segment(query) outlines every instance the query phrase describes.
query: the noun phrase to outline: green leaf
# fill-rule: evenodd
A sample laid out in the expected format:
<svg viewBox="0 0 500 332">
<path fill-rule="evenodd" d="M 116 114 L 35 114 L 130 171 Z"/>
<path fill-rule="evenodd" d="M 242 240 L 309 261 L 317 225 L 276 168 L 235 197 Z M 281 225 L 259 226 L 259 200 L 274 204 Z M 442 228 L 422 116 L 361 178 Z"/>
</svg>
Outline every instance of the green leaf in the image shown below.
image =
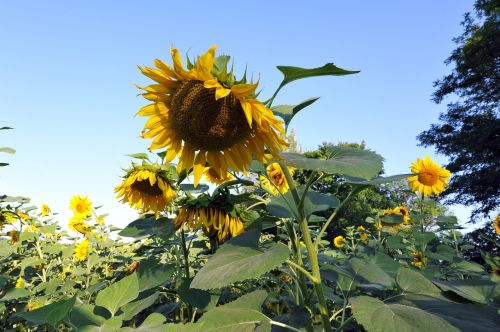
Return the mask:
<svg viewBox="0 0 500 332">
<path fill-rule="evenodd" d="M 130 328 L 130 327 L 121 328 L 119 331 L 121 332 L 124 331 L 141 331 L 145 332 L 158 331 L 164 331 L 165 327 L 164 323 L 166 319 L 166 317 L 159 313 L 156 313 L 156 312 L 149 315 L 139 327 Z"/>
<path fill-rule="evenodd" d="M 378 175 L 382 169 L 382 165 L 383 158 L 379 155 L 371 151 L 348 147 L 335 146 L 331 148 L 331 158 L 324 160 L 304 157 L 300 154 L 292 153 L 283 153 L 282 156 L 288 165 L 298 168 L 320 171 L 331 174 L 336 174 L 365 179 L 370 179 Z"/>
<path fill-rule="evenodd" d="M 287 128 L 289 124 L 295 115 L 300 111 L 313 103 L 320 98 L 318 97 L 312 97 L 314 98 L 307 99 L 296 105 L 278 105 L 271 108 L 274 114 L 280 117 L 284 120 L 285 124 L 285 128 Z"/>
<path fill-rule="evenodd" d="M 180 186 L 179 186 L 182 191 L 188 191 L 192 193 L 199 193 L 206 192 L 208 189 L 209 191 L 209 186 L 205 184 L 198 184 L 198 185 L 195 189 L 194 184 L 180 184 Z"/>
<path fill-rule="evenodd" d="M 74 305 L 76 300 L 76 295 L 70 299 L 59 301 L 39 308 L 32 311 L 26 312 L 22 312 L 15 315 L 20 317 L 34 324 L 39 325 L 48 324 L 57 329 L 58 325 L 67 317 Z"/>
<path fill-rule="evenodd" d="M 206 290 L 227 286 L 235 282 L 238 282 L 257 277 L 281 265 L 289 256 L 289 250 L 287 246 L 281 243 L 275 243 L 268 245 L 264 248 L 254 248 L 246 246 L 237 246 L 232 243 L 226 243 L 212 256 L 194 278 L 190 287 Z"/>
<path fill-rule="evenodd" d="M 126 304 L 121 307 L 122 314 L 120 314 L 120 318 L 126 321 L 131 319 L 145 309 L 151 307 L 156 302 L 159 297 L 159 293 L 157 292 L 145 298 L 131 302 Z"/>
<path fill-rule="evenodd" d="M 404 222 L 403 216 L 398 214 L 390 214 L 392 215 L 387 215 L 382 217 L 381 220 L 382 220 L 384 224 L 400 224 Z"/>
<path fill-rule="evenodd" d="M 335 66 L 333 63 L 328 63 L 323 66 L 315 68 L 308 69 L 299 67 L 289 66 L 277 66 L 278 70 L 282 71 L 284 78 L 278 89 L 278 90 L 287 84 L 293 81 L 300 79 L 319 76 L 324 76 L 328 75 L 335 76 L 341 76 L 359 73 L 359 71 L 353 71 L 345 70 Z"/>
<path fill-rule="evenodd" d="M 154 235 L 161 237 L 163 239 L 167 240 L 175 233 L 176 229 L 174 224 L 172 220 L 164 217 L 157 219 L 150 217 L 136 220 L 131 223 L 124 228 L 119 234 L 120 236 L 138 238 L 142 238 Z"/>
<path fill-rule="evenodd" d="M 113 317 L 120 307 L 128 303 L 137 298 L 139 294 L 139 285 L 137 276 L 136 272 L 131 275 L 126 277 L 104 289 L 100 291 L 97 295 L 95 302 L 96 305 L 101 306 L 109 310 Z"/>
<path fill-rule="evenodd" d="M 30 296 L 31 294 L 29 291 L 23 288 L 12 288 L 5 290 L 5 291 L 4 295 L 0 298 L 0 302 L 6 301 L 13 300 Z"/>
<path fill-rule="evenodd" d="M 178 324 L 166 324 L 166 331 L 170 332 L 193 331 L 216 332 L 228 332 L 237 331 L 241 332 L 262 331 L 270 331 L 270 319 L 260 312 L 262 304 L 267 296 L 265 291 L 259 290 L 245 295 L 234 301 L 229 303 L 212 309 L 207 312 L 200 318 L 196 324 L 188 324 L 184 325 Z"/>
<path fill-rule="evenodd" d="M 70 321 L 73 325 L 77 327 L 77 328 L 89 325 L 93 325 L 98 326 L 102 325 L 106 319 L 106 315 L 110 315 L 103 308 L 88 304 L 79 304 L 81 305 L 74 306 L 71 311 L 70 316 Z M 99 315 L 99 308 L 106 312 Z"/>
<path fill-rule="evenodd" d="M 150 258 L 140 262 L 139 268 L 137 270 L 137 275 L 139 286 L 139 291 L 141 292 L 145 290 L 151 289 L 164 284 L 168 282 L 174 273 L 176 268 L 174 264 L 164 264 L 160 263 L 154 258 Z"/>
<path fill-rule="evenodd" d="M 353 315 L 358 323 L 362 325 L 367 331 L 374 332 L 379 332 L 434 331 L 446 332 L 450 331 L 457 332 L 459 330 L 451 325 L 443 319 L 425 311 L 411 306 L 397 303 L 387 304 L 376 298 L 365 296 L 352 297 L 350 301 L 352 307 Z"/>
<path fill-rule="evenodd" d="M 17 151 L 16 150 L 8 147 L 2 147 L 1 149 L 0 147 L 0 152 L 9 153 L 9 154 L 13 154 Z"/>
<path fill-rule="evenodd" d="M 149 160 L 149 158 L 147 154 L 145 153 L 137 153 L 133 154 L 129 154 L 125 156 L 131 157 L 136 159 L 145 160 Z"/>
<path fill-rule="evenodd" d="M 91 325 L 82 327 L 78 329 L 78 332 L 117 332 L 120 328 L 122 324 L 122 321 L 120 317 L 111 317 L 111 318 L 103 322 L 103 324 L 99 326 Z"/>
<path fill-rule="evenodd" d="M 6 240 L 0 240 L 0 258 L 4 258 L 10 255 L 11 254 L 13 249 L 11 244 Z"/>
<path fill-rule="evenodd" d="M 398 285 L 404 292 L 425 294 L 433 296 L 437 296 L 441 294 L 441 292 L 433 283 L 420 273 L 411 269 L 406 267 L 400 268 L 396 278 L 396 281 Z"/>
<path fill-rule="evenodd" d="M 362 186 L 377 186 L 383 184 L 401 181 L 406 179 L 407 177 L 413 175 L 411 174 L 403 174 L 399 175 L 395 175 L 387 177 L 380 177 L 378 176 L 370 180 L 365 181 L 362 179 L 350 177 L 346 177 L 346 182 L 352 184 Z"/>
<path fill-rule="evenodd" d="M 13 128 L 5 126 L 4 127 L 0 127 L 0 130 L 4 130 L 13 129 Z"/>
<path fill-rule="evenodd" d="M 181 300 L 186 303 L 190 304 L 192 306 L 205 311 L 216 305 L 221 294 L 217 292 L 211 292 L 204 290 L 189 287 L 193 279 L 184 279 L 180 285 L 177 289 L 178 294 Z"/>
<path fill-rule="evenodd" d="M 498 326 L 500 326 L 500 322 L 498 314 L 495 308 L 482 305 L 463 303 L 457 303 L 419 294 L 410 294 L 401 298 L 401 302 L 413 305 L 420 309 L 437 317 L 441 318 L 447 322 L 451 328 L 469 332 L 477 331 L 478 332 L 498 330 Z M 436 328 L 429 331 L 443 331 L 440 329 Z"/>
<path fill-rule="evenodd" d="M 340 204 L 338 198 L 334 196 L 313 191 L 308 191 L 308 192 L 304 201 L 304 212 L 306 217 L 309 217 L 314 212 L 327 210 L 331 208 L 337 208 Z M 290 191 L 281 196 L 275 196 L 271 198 L 271 202 L 267 206 L 268 211 L 275 216 L 285 218 L 293 217 L 297 219 L 300 217 Z M 302 196 L 303 192 L 303 188 L 298 188 L 299 196 Z"/>
<path fill-rule="evenodd" d="M 438 287 L 445 291 L 451 291 L 471 301 L 478 302 L 478 303 L 487 304 L 492 297 L 497 295 L 498 290 L 495 289 L 497 284 L 489 280 L 477 279 L 468 279 L 466 280 L 452 280 L 448 281 L 434 280 L 433 281 Z"/>
<path fill-rule="evenodd" d="M 391 236 L 387 237 L 385 245 L 386 248 L 393 249 L 401 249 L 406 247 L 405 244 L 402 243 L 402 238 L 403 237 L 395 235 L 397 236 Z"/>
<path fill-rule="evenodd" d="M 361 286 L 380 289 L 393 287 L 392 286 L 394 282 L 392 277 L 388 275 L 385 271 L 375 264 L 374 263 L 357 258 L 351 258 L 348 262 L 352 270 L 355 279 Z"/>
</svg>

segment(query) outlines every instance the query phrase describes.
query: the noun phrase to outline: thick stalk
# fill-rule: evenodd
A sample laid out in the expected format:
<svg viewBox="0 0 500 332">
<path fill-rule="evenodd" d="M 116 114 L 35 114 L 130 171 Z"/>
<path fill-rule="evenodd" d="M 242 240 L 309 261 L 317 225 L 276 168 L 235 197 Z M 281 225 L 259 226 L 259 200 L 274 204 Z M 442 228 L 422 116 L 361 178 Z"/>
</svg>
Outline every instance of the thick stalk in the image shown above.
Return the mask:
<svg viewBox="0 0 500 332">
<path fill-rule="evenodd" d="M 301 200 L 299 196 L 293 179 L 287 167 L 280 161 L 280 166 L 284 174 L 297 207 L 300 219 L 299 224 L 302 235 L 308 252 L 309 260 L 311 265 L 314 289 L 315 290 L 320 308 L 320 313 L 325 332 L 331 332 L 332 330 L 329 319 L 329 315 L 321 284 L 321 279 L 318 259 L 316 249 L 314 245 L 309 231 L 307 219 L 305 217 L 303 207 L 299 208 Z"/>
<path fill-rule="evenodd" d="M 189 267 L 188 252 L 186 245 L 185 237 L 185 233 L 183 229 L 181 231 L 181 240 L 183 253 L 184 261 L 185 275 L 188 280 L 190 279 Z"/>
</svg>

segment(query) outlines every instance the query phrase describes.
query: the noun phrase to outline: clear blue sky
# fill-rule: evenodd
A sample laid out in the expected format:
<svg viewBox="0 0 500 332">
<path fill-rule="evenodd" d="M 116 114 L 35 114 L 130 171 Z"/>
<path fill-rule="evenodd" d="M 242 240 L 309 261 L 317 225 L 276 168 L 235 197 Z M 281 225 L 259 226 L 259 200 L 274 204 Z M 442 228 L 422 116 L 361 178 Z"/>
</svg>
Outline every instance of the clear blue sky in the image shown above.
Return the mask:
<svg viewBox="0 0 500 332">
<path fill-rule="evenodd" d="M 291 123 L 304 150 L 313 149 L 322 142 L 366 142 L 367 146 L 384 156 L 386 174 L 408 173 L 411 161 L 428 154 L 441 164 L 447 160 L 442 156 L 436 156 L 433 150 L 417 147 L 416 135 L 434 123 L 445 106 L 431 103 L 432 82 L 450 71 L 443 63 L 454 47 L 451 39 L 462 32 L 460 22 L 465 12 L 472 9 L 473 0 L 421 1 L 255 1 L 248 2 L 170 1 L 3 1 L 0 13 L 0 126 L 9 125 L 16 130 L 0 132 L 0 145 L 18 149 L 15 155 L 0 154 L 0 161 L 10 162 L 11 166 L 0 169 L 0 193 L 28 196 L 37 204 L 46 203 L 61 214 L 60 222 L 67 223 L 69 199 L 74 194 L 87 194 L 96 205 L 104 205 L 102 212 L 110 213 L 109 220 L 121 227 L 135 218 L 135 212 L 115 200 L 113 189 L 120 181 L 121 168 L 129 165 L 127 154 L 145 151 L 150 142 L 139 138 L 145 119 L 133 116 L 144 103 L 134 85 L 150 82 L 137 71 L 136 65 L 150 65 L 155 57 L 170 62 L 169 49 L 171 44 L 194 57 L 213 44 L 218 44 L 218 52 L 232 55 L 237 71 L 242 72 L 247 64 L 250 73 L 260 77 L 263 98 L 270 96 L 280 81 L 282 75 L 275 69 L 276 65 L 315 67 L 331 62 L 344 69 L 361 70 L 360 74 L 343 77 L 324 77 L 294 82 L 284 89 L 274 104 L 294 104 L 313 96 L 321 96 L 320 100 L 298 115 Z M 466 210 L 458 207 L 457 212 L 462 221 L 467 218 Z"/>
</svg>

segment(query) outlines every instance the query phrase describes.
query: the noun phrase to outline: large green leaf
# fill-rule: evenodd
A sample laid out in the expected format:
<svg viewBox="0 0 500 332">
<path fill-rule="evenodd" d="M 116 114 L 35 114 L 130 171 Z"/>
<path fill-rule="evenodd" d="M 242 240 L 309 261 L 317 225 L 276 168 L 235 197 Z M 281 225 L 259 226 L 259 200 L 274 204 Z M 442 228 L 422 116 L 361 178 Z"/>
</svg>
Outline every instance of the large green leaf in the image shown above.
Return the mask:
<svg viewBox="0 0 500 332">
<path fill-rule="evenodd" d="M 58 301 L 31 311 L 18 313 L 16 315 L 34 324 L 39 325 L 48 324 L 57 329 L 58 325 L 66 318 L 73 307 L 76 300 L 76 295 L 70 299 Z"/>
<path fill-rule="evenodd" d="M 84 326 L 78 329 L 78 332 L 117 332 L 120 328 L 123 322 L 122 321 L 120 317 L 111 317 L 111 318 L 103 322 L 103 324 L 99 326 L 92 325 Z"/>
<path fill-rule="evenodd" d="M 195 331 L 218 332 L 229 332 L 236 331 L 241 332 L 266 331 L 270 331 L 270 319 L 260 312 L 261 306 L 267 295 L 266 291 L 259 290 L 245 295 L 234 301 L 224 305 L 211 309 L 202 316 L 196 324 L 188 324 L 184 325 L 176 324 L 167 324 L 166 331 L 171 332 Z"/>
<path fill-rule="evenodd" d="M 370 287 L 382 289 L 392 287 L 394 282 L 393 278 L 389 275 L 381 268 L 372 262 L 357 258 L 351 258 L 348 262 L 350 266 L 353 273 L 354 278 L 361 286 L 366 287 Z"/>
<path fill-rule="evenodd" d="M 126 327 L 122 328 L 119 330 L 120 332 L 125 331 L 153 332 L 158 331 L 165 331 L 165 327 L 164 323 L 166 319 L 166 317 L 159 313 L 153 313 L 149 315 L 139 327 L 129 328 L 131 327 Z"/>
<path fill-rule="evenodd" d="M 177 289 L 178 294 L 180 298 L 183 302 L 187 303 L 197 308 L 205 311 L 211 308 L 216 306 L 217 303 L 220 296 L 220 292 L 203 290 L 189 287 L 193 279 L 184 279 L 180 285 Z"/>
<path fill-rule="evenodd" d="M 315 101 L 319 99 L 319 97 L 312 97 L 314 98 L 307 99 L 296 105 L 279 105 L 272 107 L 272 110 L 274 114 L 280 117 L 284 120 L 286 128 L 289 124 L 295 115 L 301 110 L 315 102 Z"/>
<path fill-rule="evenodd" d="M 312 213 L 319 211 L 324 211 L 331 208 L 337 208 L 341 202 L 334 196 L 313 191 L 308 191 L 308 192 L 304 200 L 304 212 L 307 219 Z M 290 191 L 281 196 L 276 196 L 272 197 L 270 202 L 267 206 L 268 211 L 275 216 L 283 218 L 288 218 L 292 217 L 297 219 L 300 217 L 293 199 L 292 193 Z M 301 197 L 303 193 L 303 189 L 299 188 L 298 192 Z"/>
<path fill-rule="evenodd" d="M 127 225 L 119 234 L 121 236 L 137 238 L 142 238 L 154 235 L 158 236 L 166 240 L 170 238 L 174 234 L 176 230 L 175 226 L 172 220 L 164 217 L 157 219 L 150 217 L 136 220 Z"/>
<path fill-rule="evenodd" d="M 420 273 L 411 269 L 406 267 L 400 268 L 396 278 L 397 285 L 405 292 L 410 293 L 416 293 L 425 294 L 429 295 L 434 296 L 440 295 L 441 292 L 433 283 Z"/>
<path fill-rule="evenodd" d="M 137 270 L 137 276 L 139 284 L 139 291 L 141 292 L 148 289 L 154 288 L 158 286 L 162 285 L 169 281 L 176 269 L 175 265 L 171 264 L 164 264 L 160 263 L 154 258 L 150 258 L 140 262 L 139 268 Z"/>
<path fill-rule="evenodd" d="M 88 304 L 81 304 L 73 307 L 70 314 L 70 320 L 71 324 L 77 327 L 77 328 L 90 325 L 100 326 L 106 321 L 106 317 L 109 317 L 109 313 L 107 313 L 105 309 Z"/>
<path fill-rule="evenodd" d="M 469 300 L 480 303 L 484 304 L 488 303 L 490 299 L 498 294 L 497 284 L 489 280 L 477 279 L 468 279 L 464 280 L 451 280 L 449 281 L 433 280 L 434 283 L 444 291 L 451 291 Z"/>
<path fill-rule="evenodd" d="M 382 177 L 378 176 L 370 180 L 364 180 L 359 178 L 347 177 L 346 178 L 346 182 L 354 185 L 363 186 L 377 186 L 383 184 L 401 181 L 401 180 L 405 180 L 408 176 L 411 176 L 411 174 L 402 174 L 400 175 L 395 175 L 387 177 Z"/>
<path fill-rule="evenodd" d="M 379 174 L 382 169 L 382 165 L 383 158 L 379 155 L 371 151 L 348 147 L 335 146 L 331 148 L 331 157 L 325 160 L 321 159 L 307 158 L 300 154 L 292 153 L 283 153 L 281 157 L 286 161 L 287 165 L 299 168 L 320 171 L 331 174 L 345 175 L 362 179 L 371 179 Z"/>
<path fill-rule="evenodd" d="M 122 315 L 121 313 L 119 317 L 125 321 L 132 319 L 136 315 L 147 308 L 153 305 L 159 297 L 159 293 L 157 292 L 149 296 L 126 304 L 121 307 Z"/>
<path fill-rule="evenodd" d="M 387 304 L 376 298 L 365 296 L 358 296 L 350 300 L 354 317 L 358 323 L 362 325 L 369 332 L 379 332 L 433 331 L 447 332 L 451 331 L 455 332 L 460 330 L 451 325 L 445 320 L 426 311 L 405 304 L 393 303 Z"/>
<path fill-rule="evenodd" d="M 11 254 L 13 249 L 11 244 L 6 240 L 0 240 L 0 258 L 4 258 L 10 255 Z"/>
<path fill-rule="evenodd" d="M 400 298 L 400 302 L 413 305 L 422 310 L 444 320 L 453 328 L 463 331 L 480 332 L 497 330 L 500 325 L 500 321 L 496 308 L 483 305 L 463 303 L 457 303 L 429 296 L 418 294 L 410 294 Z M 431 331 L 441 331 L 437 327 Z"/>
<path fill-rule="evenodd" d="M 0 147 L 0 152 L 2 152 L 12 154 L 16 152 L 16 150 L 12 148 L 6 147 L 2 147 L 1 149 Z"/>
<path fill-rule="evenodd" d="M 278 70 L 279 70 L 283 73 L 284 77 L 283 81 L 280 84 L 273 97 L 275 96 L 282 87 L 291 82 L 296 80 L 306 78 L 320 76 L 325 76 L 329 75 L 334 76 L 341 76 L 359 73 L 359 71 L 353 71 L 345 70 L 335 66 L 333 63 L 328 63 L 323 66 L 315 68 L 308 69 L 299 67 L 289 66 L 277 66 Z"/>
<path fill-rule="evenodd" d="M 11 289 L 6 289 L 4 295 L 0 298 L 0 302 L 12 300 L 27 297 L 31 295 L 31 293 L 27 290 L 23 288 L 9 288 Z"/>
<path fill-rule="evenodd" d="M 191 284 L 191 287 L 204 290 L 219 288 L 238 282 L 257 277 L 281 265 L 289 256 L 289 250 L 287 246 L 281 243 L 272 243 L 260 248 L 254 247 L 252 242 L 245 239 L 244 234 L 236 238 L 232 242 L 230 241 L 221 246 L 218 250 L 207 262 L 194 278 Z M 240 242 L 235 241 L 240 238 Z"/>
<path fill-rule="evenodd" d="M 130 302 L 138 297 L 139 293 L 139 284 L 136 272 L 135 274 L 128 276 L 100 291 L 97 295 L 95 302 L 96 305 L 101 306 L 109 310 L 113 317 L 120 307 Z"/>
</svg>

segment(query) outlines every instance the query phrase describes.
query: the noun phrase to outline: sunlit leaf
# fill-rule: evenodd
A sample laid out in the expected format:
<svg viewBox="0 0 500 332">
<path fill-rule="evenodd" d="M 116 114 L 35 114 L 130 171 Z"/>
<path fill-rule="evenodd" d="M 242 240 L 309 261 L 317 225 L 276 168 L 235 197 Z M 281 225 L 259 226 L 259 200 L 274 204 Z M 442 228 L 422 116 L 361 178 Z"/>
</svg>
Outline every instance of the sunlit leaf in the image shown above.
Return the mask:
<svg viewBox="0 0 500 332">
<path fill-rule="evenodd" d="M 97 295 L 95 302 L 96 305 L 101 306 L 109 310 L 109 311 L 113 316 L 117 312 L 120 307 L 136 299 L 139 294 L 139 285 L 136 273 L 128 276 L 100 291 Z"/>
</svg>

